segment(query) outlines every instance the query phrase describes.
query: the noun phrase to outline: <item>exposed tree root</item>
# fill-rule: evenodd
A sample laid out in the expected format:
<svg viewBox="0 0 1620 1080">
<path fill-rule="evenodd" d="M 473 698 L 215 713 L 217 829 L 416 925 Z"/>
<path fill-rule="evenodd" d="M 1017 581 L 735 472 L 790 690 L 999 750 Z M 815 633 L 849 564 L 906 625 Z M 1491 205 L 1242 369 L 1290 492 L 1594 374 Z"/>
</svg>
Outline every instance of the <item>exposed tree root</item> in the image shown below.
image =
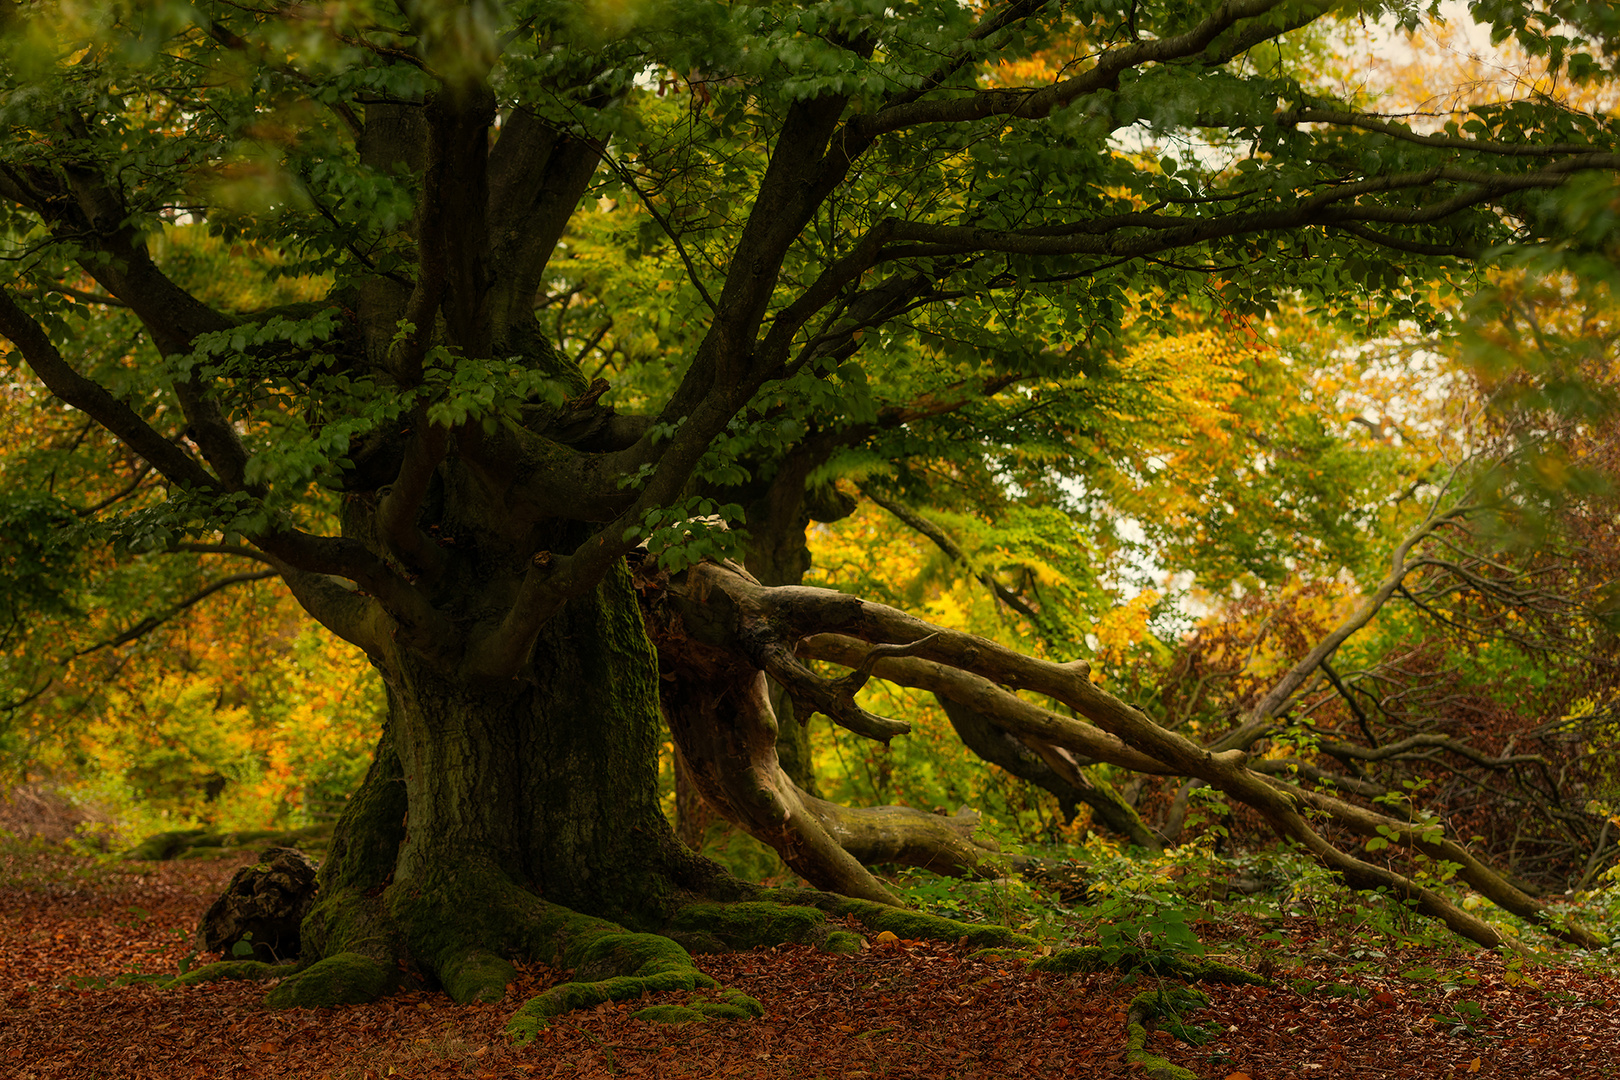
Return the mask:
<svg viewBox="0 0 1620 1080">
<path fill-rule="evenodd" d="M 888 931 L 901 938 L 949 941 L 989 948 L 1034 949 L 1041 945 L 1038 940 L 1005 927 L 985 924 L 972 924 L 915 911 L 807 889 L 774 889 L 762 894 L 778 902 L 811 906 L 829 914 L 853 918 L 874 933 Z"/>
<path fill-rule="evenodd" d="M 398 973 L 359 952 L 343 952 L 320 960 L 285 979 L 268 993 L 264 1003 L 271 1008 L 300 1007 L 329 1007 L 348 1004 L 360 1004 L 386 995 L 399 986 Z"/>
<path fill-rule="evenodd" d="M 518 1043 L 529 1041 L 557 1015 L 609 1001 L 628 999 L 655 992 L 716 988 L 720 984 L 696 968 L 689 953 L 671 938 L 648 934 L 617 933 L 605 931 L 577 935 L 563 947 L 558 963 L 576 968 L 575 980 L 553 988 L 527 1002 L 512 1016 L 505 1029 L 508 1036 Z"/>
<path fill-rule="evenodd" d="M 1196 1009 L 1208 1007 L 1211 1000 L 1200 991 L 1190 987 L 1172 985 L 1139 994 L 1130 1002 L 1126 1022 L 1126 1061 L 1142 1069 L 1145 1076 L 1158 1080 L 1197 1080 L 1196 1074 L 1148 1051 L 1147 1044 L 1152 1029 L 1159 1020 L 1178 1026 L 1183 1015 Z"/>
<path fill-rule="evenodd" d="M 1453 904 L 1418 880 L 1335 847 L 1313 826 L 1306 814 L 1320 814 L 1363 835 L 1380 835 L 1428 857 L 1457 864 L 1459 877 L 1499 905 L 1584 948 L 1602 944 L 1602 936 L 1548 918 L 1545 908 L 1434 828 L 1400 821 L 1254 771 L 1244 750 L 1205 748 L 1172 731 L 1095 685 L 1085 662 L 1060 664 L 1024 655 L 988 640 L 934 626 L 897 610 L 822 588 L 762 586 L 734 563 L 703 563 L 642 593 L 649 627 L 679 680 L 690 680 L 688 693 L 665 691 L 672 728 L 690 766 L 701 761 L 722 812 L 783 853 L 791 865 L 819 886 L 877 901 L 891 898 L 777 776 L 769 738 L 775 719 L 726 689 L 768 670 L 795 681 L 797 699 L 810 702 L 843 726 L 887 741 L 894 723 L 863 713 L 852 697 L 871 673 L 932 690 L 989 717 L 1028 745 L 1054 751 L 1048 762 L 1105 762 L 1139 772 L 1183 776 L 1209 784 L 1259 812 L 1279 835 L 1297 843 L 1357 889 L 1381 889 L 1476 943 L 1495 948 L 1511 943 L 1493 925 Z M 828 680 L 805 669 L 793 654 L 801 645 L 806 653 L 854 667 L 851 675 Z M 1048 696 L 1077 713 L 1079 719 L 1040 708 L 1015 696 L 1020 689 Z M 752 734 L 742 740 L 726 733 L 734 718 Z M 941 867 L 965 862 L 940 854 Z"/>
<path fill-rule="evenodd" d="M 1213 961 L 1199 961 L 1172 954 L 1111 949 L 1093 946 L 1062 950 L 1030 961 L 1031 971 L 1059 974 L 1091 973 L 1114 970 L 1127 974 L 1140 973 L 1160 978 L 1173 978 L 1189 982 L 1273 986 L 1273 980 L 1242 968 Z M 1196 1041 L 1198 1031 L 1183 1026 L 1180 1019 L 1187 1013 L 1210 1005 L 1209 997 L 1195 988 L 1170 982 L 1135 995 L 1126 1011 L 1126 1061 L 1157 1080 L 1198 1080 L 1195 1074 L 1148 1050 L 1148 1041 L 1154 1026 L 1163 1026 L 1188 1042 Z"/>
</svg>

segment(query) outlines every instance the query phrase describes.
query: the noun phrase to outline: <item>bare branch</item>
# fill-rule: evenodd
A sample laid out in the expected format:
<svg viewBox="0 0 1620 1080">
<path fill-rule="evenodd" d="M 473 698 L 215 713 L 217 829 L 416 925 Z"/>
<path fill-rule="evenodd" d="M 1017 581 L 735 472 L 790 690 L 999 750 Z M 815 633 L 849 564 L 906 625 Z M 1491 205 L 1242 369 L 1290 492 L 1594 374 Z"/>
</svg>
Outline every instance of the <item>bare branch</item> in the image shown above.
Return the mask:
<svg viewBox="0 0 1620 1080">
<path fill-rule="evenodd" d="M 856 485 L 873 502 L 887 510 L 901 521 L 933 542 L 952 562 L 961 564 L 1002 602 L 1027 619 L 1036 628 L 1045 631 L 1044 619 L 1021 598 L 1003 585 L 990 572 L 977 570 L 955 542 L 936 525 L 897 500 L 890 498 L 869 485 Z"/>
<path fill-rule="evenodd" d="M 215 593 L 235 585 L 274 578 L 279 575 L 274 569 L 233 574 L 217 579 L 166 609 L 162 613 L 148 616 L 132 626 L 102 641 L 69 654 L 70 659 L 86 656 L 105 648 L 116 648 L 140 639 Z"/>
<path fill-rule="evenodd" d="M 1467 505 L 1458 505 L 1442 513 L 1433 513 L 1399 543 L 1391 556 L 1391 571 L 1353 613 L 1322 639 L 1274 685 L 1251 711 L 1243 723 L 1210 745 L 1217 750 L 1246 749 L 1261 737 L 1285 705 L 1324 661 L 1331 657 L 1344 642 L 1369 623 L 1400 588 L 1412 568 L 1406 560 L 1414 547 L 1441 527 L 1457 520 L 1469 512 Z"/>
</svg>

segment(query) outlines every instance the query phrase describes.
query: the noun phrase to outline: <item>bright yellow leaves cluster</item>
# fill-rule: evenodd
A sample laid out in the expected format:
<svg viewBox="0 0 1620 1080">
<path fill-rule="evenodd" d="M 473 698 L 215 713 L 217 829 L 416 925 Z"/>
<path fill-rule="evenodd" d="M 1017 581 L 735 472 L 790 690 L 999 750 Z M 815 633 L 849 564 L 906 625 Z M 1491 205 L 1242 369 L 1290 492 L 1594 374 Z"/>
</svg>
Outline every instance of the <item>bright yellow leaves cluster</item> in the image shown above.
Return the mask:
<svg viewBox="0 0 1620 1080">
<path fill-rule="evenodd" d="M 224 828 L 261 828 L 330 815 L 364 771 L 382 724 L 382 696 L 370 666 L 350 647 L 311 624 L 277 582 L 259 582 L 218 596 L 132 646 L 97 652 L 71 663 L 29 717 L 40 746 L 32 766 L 93 793 L 99 802 L 117 807 L 132 831 L 197 823 Z"/>
</svg>

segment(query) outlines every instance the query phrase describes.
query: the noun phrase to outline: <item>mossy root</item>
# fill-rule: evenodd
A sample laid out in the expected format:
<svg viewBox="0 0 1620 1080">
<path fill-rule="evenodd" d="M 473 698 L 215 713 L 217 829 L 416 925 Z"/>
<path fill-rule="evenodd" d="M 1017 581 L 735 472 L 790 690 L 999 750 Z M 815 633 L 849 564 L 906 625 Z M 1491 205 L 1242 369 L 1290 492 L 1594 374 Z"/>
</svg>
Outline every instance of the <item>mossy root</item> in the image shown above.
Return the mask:
<svg viewBox="0 0 1620 1080">
<path fill-rule="evenodd" d="M 361 953 L 345 952 L 324 959 L 285 979 L 264 998 L 266 1006 L 274 1008 L 297 1007 L 319 1007 L 364 1003 L 384 996 L 397 985 L 397 976 L 383 965 Z"/>
<path fill-rule="evenodd" d="M 481 949 L 468 949 L 460 955 L 442 962 L 438 974 L 446 994 L 459 1004 L 478 1002 L 498 1002 L 504 997 L 507 986 L 517 979 L 517 970 L 512 964 L 491 952 Z"/>
<path fill-rule="evenodd" d="M 962 942 L 980 947 L 1001 947 L 1025 950 L 1039 948 L 1039 940 L 1004 927 L 969 923 L 883 904 L 810 889 L 783 889 L 761 890 L 762 899 L 789 906 L 812 906 L 831 915 L 851 917 L 873 932 L 889 931 L 902 938 Z"/>
<path fill-rule="evenodd" d="M 1197 989 L 1176 984 L 1171 984 L 1158 989 L 1142 992 L 1132 999 L 1128 1012 L 1126 1059 L 1128 1063 L 1140 1067 L 1151 1080 L 1198 1080 L 1196 1074 L 1148 1051 L 1149 1024 L 1157 1019 L 1178 1022 L 1185 1013 L 1211 1005 L 1209 997 Z"/>
<path fill-rule="evenodd" d="M 530 1041 L 557 1016 L 575 1009 L 592 1007 L 603 1002 L 633 998 L 645 993 L 718 987 L 714 979 L 697 969 L 685 947 L 661 935 L 626 933 L 605 933 L 592 936 L 579 958 L 574 981 L 553 988 L 527 1002 L 512 1016 L 504 1031 L 518 1045 Z"/>
<path fill-rule="evenodd" d="M 227 960 L 195 968 L 171 979 L 165 985 L 192 985 L 221 980 L 262 980 L 287 975 L 293 971 L 292 966 L 253 960 Z"/>
<path fill-rule="evenodd" d="M 650 1006 L 632 1014 L 632 1018 L 646 1022 L 669 1023 L 705 1022 L 711 1020 L 744 1020 L 762 1017 L 765 1010 L 758 1001 L 736 990 L 721 990 L 717 1000 L 703 1000 L 694 998 L 684 1005 L 668 1004 Z"/>
</svg>

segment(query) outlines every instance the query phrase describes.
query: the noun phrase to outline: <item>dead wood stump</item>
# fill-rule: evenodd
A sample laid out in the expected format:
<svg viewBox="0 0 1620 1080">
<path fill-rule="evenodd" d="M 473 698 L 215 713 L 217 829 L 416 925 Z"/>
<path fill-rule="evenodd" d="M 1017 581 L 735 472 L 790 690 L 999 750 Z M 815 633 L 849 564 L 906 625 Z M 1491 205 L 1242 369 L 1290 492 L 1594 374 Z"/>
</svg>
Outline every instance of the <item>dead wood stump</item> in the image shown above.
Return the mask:
<svg viewBox="0 0 1620 1080">
<path fill-rule="evenodd" d="M 231 958 L 235 945 L 245 942 L 252 947 L 252 959 L 274 962 L 295 958 L 300 950 L 300 925 L 313 903 L 316 890 L 316 863 L 295 848 L 275 847 L 266 850 L 258 863 L 237 869 L 226 888 L 205 913 L 198 926 L 197 939 L 200 951 L 219 951 Z"/>
</svg>

